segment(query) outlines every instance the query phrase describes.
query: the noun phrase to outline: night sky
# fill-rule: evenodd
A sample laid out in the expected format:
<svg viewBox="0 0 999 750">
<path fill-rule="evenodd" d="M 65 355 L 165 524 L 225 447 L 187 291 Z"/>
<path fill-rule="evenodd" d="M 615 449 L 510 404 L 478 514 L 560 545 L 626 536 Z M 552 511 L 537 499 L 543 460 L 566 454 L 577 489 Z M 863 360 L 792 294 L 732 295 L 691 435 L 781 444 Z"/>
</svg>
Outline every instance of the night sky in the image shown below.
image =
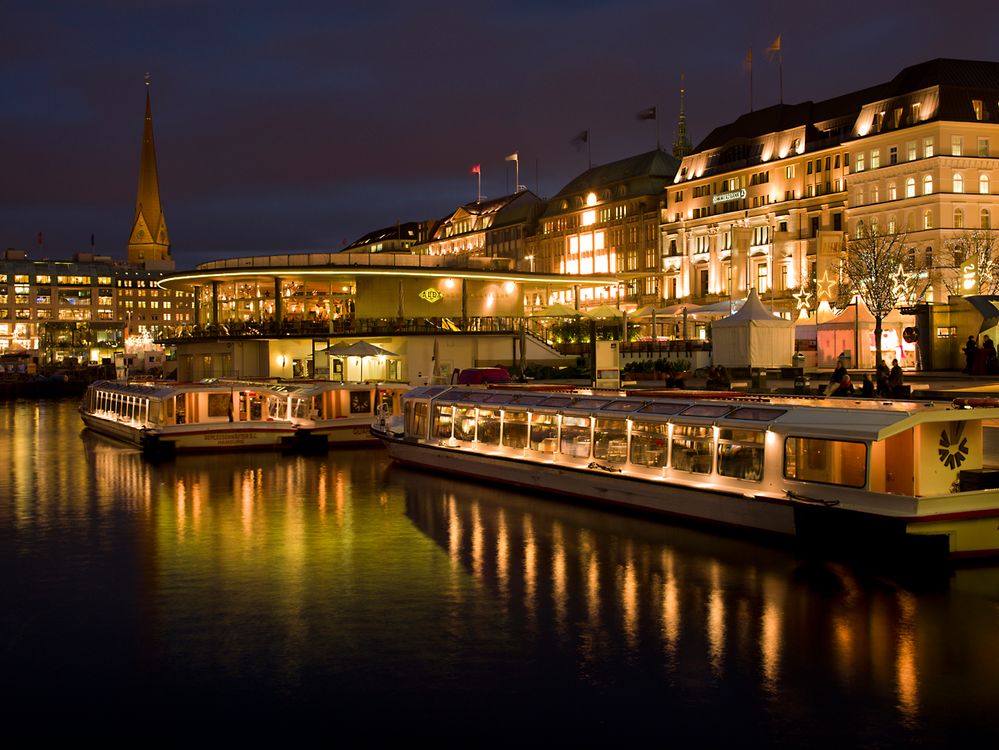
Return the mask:
<svg viewBox="0 0 999 750">
<path fill-rule="evenodd" d="M 0 0 L 0 246 L 28 249 L 32 258 L 64 258 L 89 249 L 93 232 L 97 251 L 123 259 L 133 216 L 145 94 L 143 76 L 150 72 L 161 193 L 178 270 L 212 258 L 294 250 L 333 251 L 371 230 L 401 221 L 439 218 L 477 195 L 472 165 L 482 164 L 482 194 L 495 198 L 513 190 L 513 167 L 503 156 L 519 151 L 522 183 L 547 197 L 587 167 L 587 154 L 569 145 L 577 133 L 589 127 L 594 165 L 653 149 L 656 124 L 636 120 L 637 112 L 658 105 L 662 143 L 669 146 L 675 133 L 680 73 L 686 74 L 688 128 L 693 142 L 749 109 L 746 50 L 754 48 L 754 102 L 757 109 L 778 102 L 778 66 L 764 52 L 778 34 L 782 35 L 785 101 L 818 100 L 888 80 L 907 65 L 938 57 L 997 60 L 991 5 L 983 2 L 687 2 L 620 0 L 616 2 L 304 2 L 274 3 L 191 0 L 59 2 Z"/>
</svg>

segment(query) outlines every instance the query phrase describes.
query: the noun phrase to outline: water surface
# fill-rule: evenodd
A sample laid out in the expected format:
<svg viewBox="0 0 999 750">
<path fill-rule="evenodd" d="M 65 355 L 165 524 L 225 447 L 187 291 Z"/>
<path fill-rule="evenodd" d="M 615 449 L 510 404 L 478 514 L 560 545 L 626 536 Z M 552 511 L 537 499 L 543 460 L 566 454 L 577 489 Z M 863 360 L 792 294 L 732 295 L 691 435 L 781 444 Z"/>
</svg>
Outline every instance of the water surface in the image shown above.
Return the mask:
<svg viewBox="0 0 999 750">
<path fill-rule="evenodd" d="M 852 747 L 992 745 L 999 737 L 994 714 L 999 694 L 999 567 L 977 567 L 934 582 L 900 581 L 832 562 L 803 562 L 791 551 L 748 540 L 394 467 L 380 449 L 340 450 L 318 458 L 238 453 L 149 464 L 137 452 L 82 431 L 74 402 L 0 404 L 0 452 L 8 461 L 0 480 L 0 669 L 4 704 L 18 734 L 120 735 L 130 725 L 145 727 L 143 738 L 184 745 L 214 736 L 258 740 L 265 736 L 382 739 L 427 737 L 447 745 L 556 742 L 604 744 L 626 738 L 671 743 Z"/>
</svg>

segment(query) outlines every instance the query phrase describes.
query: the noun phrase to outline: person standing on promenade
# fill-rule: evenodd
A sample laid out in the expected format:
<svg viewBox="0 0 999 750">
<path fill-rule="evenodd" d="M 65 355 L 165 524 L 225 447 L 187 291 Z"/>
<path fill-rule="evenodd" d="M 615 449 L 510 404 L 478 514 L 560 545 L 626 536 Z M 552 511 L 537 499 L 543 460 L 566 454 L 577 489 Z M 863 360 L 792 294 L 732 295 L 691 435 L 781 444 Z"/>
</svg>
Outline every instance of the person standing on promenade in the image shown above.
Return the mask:
<svg viewBox="0 0 999 750">
<path fill-rule="evenodd" d="M 886 398 L 890 396 L 889 382 L 890 370 L 883 358 L 882 358 L 877 366 L 875 375 L 876 379 L 876 391 L 878 395 Z"/>
<path fill-rule="evenodd" d="M 966 366 L 964 370 L 964 374 L 972 374 L 976 354 L 978 350 L 978 346 L 973 336 L 969 335 L 968 340 L 963 349 L 966 360 Z"/>
<path fill-rule="evenodd" d="M 985 372 L 988 374 L 994 374 L 997 370 L 997 356 L 996 347 L 988 335 L 985 334 L 982 347 L 985 353 Z"/>
<path fill-rule="evenodd" d="M 900 398 L 902 394 L 902 388 L 904 379 L 902 369 L 899 365 L 897 358 L 893 363 L 889 377 L 889 386 L 891 390 L 891 394 L 893 398 Z"/>
</svg>

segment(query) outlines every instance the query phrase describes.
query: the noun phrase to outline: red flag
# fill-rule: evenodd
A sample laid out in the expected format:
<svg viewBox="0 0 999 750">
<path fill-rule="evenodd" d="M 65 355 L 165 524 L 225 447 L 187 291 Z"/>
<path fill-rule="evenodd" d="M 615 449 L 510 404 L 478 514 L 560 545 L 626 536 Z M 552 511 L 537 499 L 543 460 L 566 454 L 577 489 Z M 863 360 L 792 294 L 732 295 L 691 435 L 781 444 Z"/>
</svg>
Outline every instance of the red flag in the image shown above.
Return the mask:
<svg viewBox="0 0 999 750">
<path fill-rule="evenodd" d="M 476 165 L 471 168 L 470 173 L 475 174 L 481 174 L 480 165 Z"/>
</svg>

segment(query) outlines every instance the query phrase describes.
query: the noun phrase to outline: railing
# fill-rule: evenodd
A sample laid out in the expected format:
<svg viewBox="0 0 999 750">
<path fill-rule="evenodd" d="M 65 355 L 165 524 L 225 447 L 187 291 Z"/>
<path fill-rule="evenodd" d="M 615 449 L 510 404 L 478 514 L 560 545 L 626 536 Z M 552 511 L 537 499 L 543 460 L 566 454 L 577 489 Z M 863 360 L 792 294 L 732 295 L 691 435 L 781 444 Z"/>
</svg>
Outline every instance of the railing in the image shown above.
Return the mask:
<svg viewBox="0 0 999 750">
<path fill-rule="evenodd" d="M 159 340 L 164 343 L 174 343 L 195 339 L 236 338 L 281 338 L 304 337 L 328 338 L 338 336 L 384 336 L 418 334 L 495 334 L 516 335 L 519 331 L 519 319 L 508 317 L 478 317 L 469 318 L 465 327 L 461 327 L 461 321 L 449 318 L 416 318 L 398 319 L 376 318 L 343 318 L 331 321 L 297 320 L 286 320 L 279 323 L 272 321 L 258 323 L 233 321 L 222 324 L 211 324 L 204 326 L 183 326 Z"/>
<path fill-rule="evenodd" d="M 327 266 L 354 267 L 410 268 L 462 268 L 470 270 L 513 270 L 514 260 L 509 258 L 459 255 L 428 255 L 405 253 L 289 253 L 225 259 L 202 263 L 197 266 L 198 271 L 268 268 Z"/>
</svg>

